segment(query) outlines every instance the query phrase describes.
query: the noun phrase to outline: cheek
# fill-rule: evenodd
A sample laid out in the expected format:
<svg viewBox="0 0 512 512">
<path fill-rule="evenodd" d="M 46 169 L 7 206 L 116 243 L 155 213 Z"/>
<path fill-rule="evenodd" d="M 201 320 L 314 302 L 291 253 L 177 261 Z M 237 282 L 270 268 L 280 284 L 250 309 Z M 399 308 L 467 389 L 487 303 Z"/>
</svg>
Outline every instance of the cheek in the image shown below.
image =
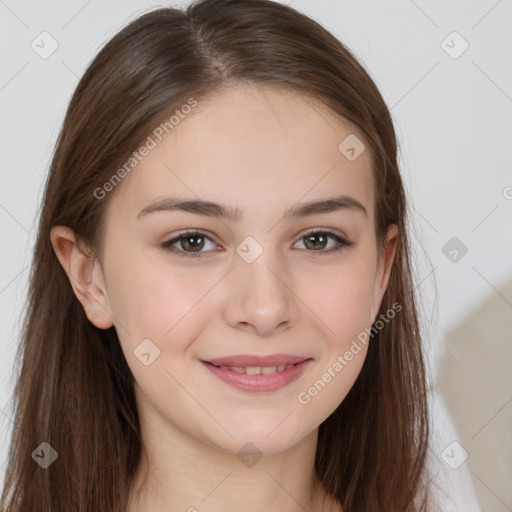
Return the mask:
<svg viewBox="0 0 512 512">
<path fill-rule="evenodd" d="M 125 325 L 128 331 L 133 332 L 140 336 L 162 338 L 181 322 L 214 284 L 212 276 L 191 268 L 183 270 L 162 264 L 157 265 L 148 263 L 142 257 L 130 264 L 127 260 L 117 267 L 114 273 L 113 285 L 113 293 L 109 291 L 109 295 L 113 297 L 112 304 L 116 314 L 116 318 Z"/>
<path fill-rule="evenodd" d="M 338 266 L 331 266 L 323 272 L 317 272 L 314 279 L 310 278 L 303 282 L 304 291 L 302 296 L 307 297 L 305 303 L 325 324 L 326 332 L 336 339 L 334 343 L 342 347 L 354 336 L 371 323 L 371 312 L 374 284 L 375 266 L 371 257 L 367 258 L 359 254 L 355 254 Z"/>
<path fill-rule="evenodd" d="M 223 275 L 213 271 L 207 273 L 198 267 L 183 269 L 169 266 L 144 263 L 140 257 L 138 262 L 130 264 L 127 260 L 117 267 L 113 277 L 112 304 L 115 310 L 118 336 L 127 361 L 135 376 L 145 380 L 148 376 L 137 357 L 140 347 L 148 345 L 150 351 L 159 356 L 151 364 L 152 368 L 173 368 L 173 372 L 186 373 L 186 367 L 182 361 L 186 354 L 189 346 L 211 320 L 215 285 Z"/>
<path fill-rule="evenodd" d="M 146 397 L 152 397 L 151 401 L 163 400 L 161 406 L 165 408 L 174 402 L 187 401 L 186 397 L 181 397 L 182 392 L 178 382 L 186 382 L 188 365 L 184 360 L 188 348 L 202 328 L 204 316 L 201 309 L 206 294 L 213 285 L 211 277 L 195 275 L 190 271 L 181 274 L 174 269 L 140 263 L 136 266 L 127 265 L 117 270 L 114 300 L 119 319 L 119 325 L 116 329 L 124 356 L 136 382 Z M 161 390 L 165 390 L 163 398 Z"/>
<path fill-rule="evenodd" d="M 368 347 L 368 333 L 371 326 L 370 315 L 371 306 L 370 301 L 373 288 L 367 269 L 361 268 L 357 273 L 353 267 L 353 273 L 330 279 L 330 291 L 317 297 L 317 310 L 324 326 L 323 342 L 319 351 L 319 360 L 311 376 L 297 395 L 296 399 L 299 407 L 303 407 L 314 423 L 310 424 L 312 428 L 324 421 L 343 401 L 356 381 L 366 358 Z"/>
<path fill-rule="evenodd" d="M 317 286 L 310 286 L 309 305 L 321 320 L 324 334 L 324 342 L 321 350 L 319 363 L 307 388 L 302 389 L 302 394 L 297 397 L 300 404 L 304 406 L 311 404 L 324 419 L 341 403 L 354 384 L 365 361 L 368 345 L 368 333 L 371 326 L 371 308 L 374 285 L 375 266 L 371 254 L 367 257 L 360 254 L 346 260 L 346 265 L 341 265 L 334 272 L 332 267 L 328 275 L 318 275 L 316 280 Z"/>
</svg>

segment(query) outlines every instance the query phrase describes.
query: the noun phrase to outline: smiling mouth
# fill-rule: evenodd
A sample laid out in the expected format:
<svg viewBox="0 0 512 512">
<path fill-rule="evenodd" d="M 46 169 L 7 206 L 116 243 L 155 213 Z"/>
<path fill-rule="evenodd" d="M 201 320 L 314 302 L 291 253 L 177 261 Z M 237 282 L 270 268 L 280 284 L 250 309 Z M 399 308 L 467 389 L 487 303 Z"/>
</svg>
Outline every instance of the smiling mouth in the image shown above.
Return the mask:
<svg viewBox="0 0 512 512">
<path fill-rule="evenodd" d="M 304 359 L 298 362 L 286 364 L 280 364 L 273 366 L 246 366 L 216 365 L 208 361 L 202 361 L 203 365 L 218 378 L 225 383 L 244 392 L 256 393 L 267 392 L 274 392 L 286 387 L 301 376 L 304 372 L 308 365 L 312 363 L 313 359 Z"/>
</svg>

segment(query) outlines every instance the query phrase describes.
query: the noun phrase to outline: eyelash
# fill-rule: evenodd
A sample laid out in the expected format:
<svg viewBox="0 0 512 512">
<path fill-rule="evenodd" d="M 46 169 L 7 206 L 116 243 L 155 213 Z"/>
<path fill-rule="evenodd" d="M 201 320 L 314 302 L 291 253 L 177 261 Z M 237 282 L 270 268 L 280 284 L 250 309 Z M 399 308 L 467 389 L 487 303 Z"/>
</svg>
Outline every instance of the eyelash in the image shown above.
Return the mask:
<svg viewBox="0 0 512 512">
<path fill-rule="evenodd" d="M 172 246 L 183 238 L 197 236 L 201 236 L 214 243 L 215 243 L 211 238 L 201 231 L 192 230 L 181 233 L 176 237 L 161 244 L 160 247 L 168 252 L 174 253 L 186 258 L 196 258 L 201 256 L 202 252 L 193 253 L 177 249 Z M 339 244 L 336 246 L 328 250 L 320 250 L 316 251 L 310 250 L 306 252 L 316 252 L 320 255 L 333 254 L 354 244 L 354 242 L 346 240 L 332 231 L 316 229 L 318 230 L 312 230 L 304 234 L 299 241 L 308 236 L 315 234 L 324 234 L 334 239 Z"/>
</svg>

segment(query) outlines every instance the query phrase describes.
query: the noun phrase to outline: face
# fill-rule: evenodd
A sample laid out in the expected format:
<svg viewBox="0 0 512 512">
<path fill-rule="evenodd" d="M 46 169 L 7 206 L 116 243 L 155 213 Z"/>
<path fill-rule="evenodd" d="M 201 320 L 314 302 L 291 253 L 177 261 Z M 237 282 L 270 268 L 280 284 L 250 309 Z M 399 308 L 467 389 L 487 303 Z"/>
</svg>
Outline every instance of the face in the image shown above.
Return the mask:
<svg viewBox="0 0 512 512">
<path fill-rule="evenodd" d="M 119 186 L 107 207 L 101 274 L 105 310 L 109 311 L 134 380 L 141 421 L 155 422 L 164 431 L 233 453 L 250 441 L 264 454 L 274 454 L 290 448 L 311 434 L 340 404 L 356 380 L 365 359 L 368 346 L 358 341 L 359 351 L 354 350 L 354 341 L 374 321 L 385 289 L 393 253 L 393 232 L 385 252 L 377 249 L 374 226 L 374 193 L 369 150 L 363 151 L 358 158 L 350 160 L 337 148 L 354 130 L 320 104 L 288 92 L 236 86 L 203 101 L 161 140 L 153 136 L 156 144 Z M 175 203 L 188 200 L 215 203 L 220 206 L 192 204 L 179 208 Z"/>
</svg>

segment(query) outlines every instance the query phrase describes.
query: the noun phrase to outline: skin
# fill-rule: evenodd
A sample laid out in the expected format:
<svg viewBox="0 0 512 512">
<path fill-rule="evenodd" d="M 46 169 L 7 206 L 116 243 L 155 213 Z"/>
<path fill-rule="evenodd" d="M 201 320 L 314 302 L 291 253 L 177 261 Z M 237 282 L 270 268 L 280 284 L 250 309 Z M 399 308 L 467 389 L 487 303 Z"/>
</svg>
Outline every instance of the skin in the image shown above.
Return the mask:
<svg viewBox="0 0 512 512">
<path fill-rule="evenodd" d="M 369 150 L 350 162 L 337 147 L 355 129 L 316 101 L 273 89 L 237 84 L 204 100 L 146 156 L 116 190 L 107 208 L 105 245 L 99 258 L 78 248 L 72 231 L 59 225 L 52 229 L 51 242 L 90 321 L 102 330 L 114 325 L 133 378 L 143 441 L 148 453 L 149 467 L 141 461 L 129 511 L 218 511 L 233 510 L 282 512 L 336 510 L 315 477 L 314 463 L 319 425 L 336 409 L 353 385 L 366 357 L 366 346 L 306 405 L 299 403 L 297 395 L 311 387 L 377 316 L 396 250 L 397 226 L 389 226 L 387 244 L 378 251 L 374 227 L 374 188 Z M 276 392 L 247 393 L 221 382 L 199 360 L 238 354 L 268 355 L 277 353 L 293 354 L 313 358 L 300 378 Z M 136 218 L 141 209 L 167 196 L 199 198 L 241 208 L 244 218 L 239 223 L 177 211 L 155 212 Z M 360 201 L 368 214 L 351 208 L 285 221 L 282 214 L 297 203 L 326 199 L 343 193 Z M 167 251 L 158 245 L 191 228 L 203 231 L 206 236 L 200 257 L 188 258 Z M 334 239 L 306 245 L 306 231 L 329 229 L 355 243 L 335 253 L 326 252 L 337 244 Z M 235 250 L 248 235 L 254 238 L 264 251 L 253 263 L 247 263 Z M 148 337 L 161 353 L 149 366 L 143 365 L 133 352 Z M 243 464 L 236 454 L 249 441 L 263 454 L 251 468 Z M 175 249 L 192 252 L 189 246 L 176 242 Z M 145 470 L 149 477 L 139 490 Z"/>
</svg>

